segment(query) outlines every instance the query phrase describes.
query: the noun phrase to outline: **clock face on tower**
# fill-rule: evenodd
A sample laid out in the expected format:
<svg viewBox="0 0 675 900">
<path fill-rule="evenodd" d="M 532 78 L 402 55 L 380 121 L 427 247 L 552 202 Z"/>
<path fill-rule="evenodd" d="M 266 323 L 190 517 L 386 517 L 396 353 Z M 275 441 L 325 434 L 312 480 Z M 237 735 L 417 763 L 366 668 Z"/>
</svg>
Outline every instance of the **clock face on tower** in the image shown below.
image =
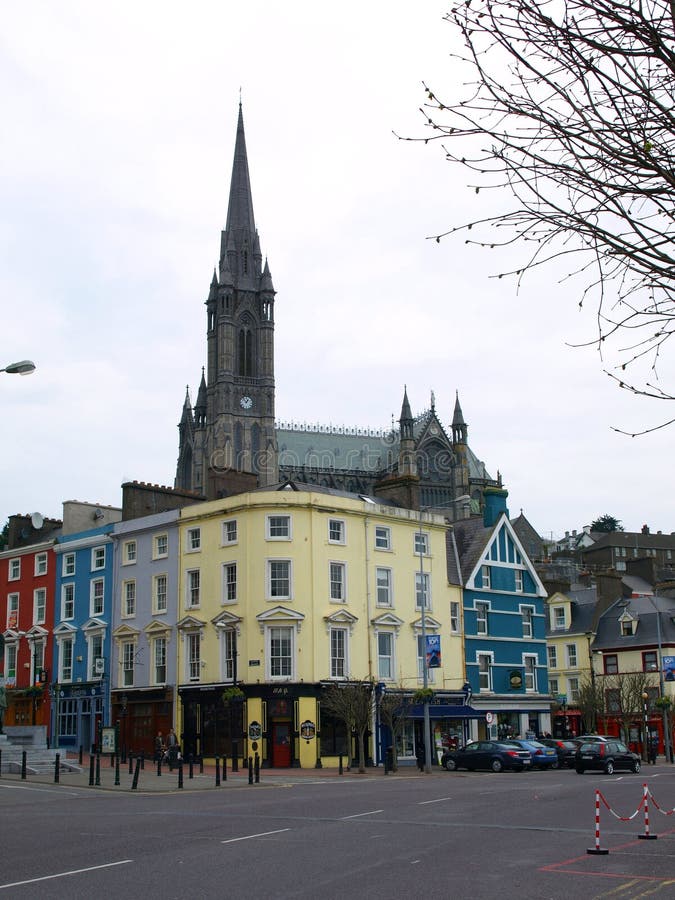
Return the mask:
<svg viewBox="0 0 675 900">
<path fill-rule="evenodd" d="M 253 405 L 253 401 L 251 397 L 247 396 L 243 396 L 240 400 L 240 406 L 244 409 L 251 409 Z"/>
</svg>

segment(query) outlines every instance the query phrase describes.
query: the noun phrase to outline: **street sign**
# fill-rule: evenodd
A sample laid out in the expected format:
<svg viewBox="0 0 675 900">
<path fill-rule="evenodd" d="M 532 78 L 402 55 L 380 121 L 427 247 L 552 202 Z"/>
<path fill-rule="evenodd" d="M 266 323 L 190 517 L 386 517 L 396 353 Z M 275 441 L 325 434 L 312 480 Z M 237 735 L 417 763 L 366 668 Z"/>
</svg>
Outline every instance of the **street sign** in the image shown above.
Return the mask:
<svg viewBox="0 0 675 900">
<path fill-rule="evenodd" d="M 490 725 L 494 722 L 494 714 L 491 712 L 486 712 L 486 722 L 489 726 Z"/>
</svg>

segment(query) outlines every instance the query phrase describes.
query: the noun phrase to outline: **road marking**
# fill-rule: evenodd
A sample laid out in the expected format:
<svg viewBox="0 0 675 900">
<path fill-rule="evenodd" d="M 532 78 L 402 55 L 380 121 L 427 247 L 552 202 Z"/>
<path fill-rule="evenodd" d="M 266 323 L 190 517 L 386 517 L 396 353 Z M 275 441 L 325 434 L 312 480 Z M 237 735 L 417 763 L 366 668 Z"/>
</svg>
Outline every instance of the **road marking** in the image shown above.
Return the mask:
<svg viewBox="0 0 675 900">
<path fill-rule="evenodd" d="M 445 802 L 453 799 L 451 797 L 447 797 L 445 798 L 440 798 L 432 800 L 426 801 L 422 801 L 417 805 L 424 805 L 441 802 Z"/>
<path fill-rule="evenodd" d="M 355 815 L 341 817 L 341 820 L 345 820 L 365 816 L 377 814 L 384 811 L 381 809 L 371 811 L 358 814 L 353 814 Z"/>
<path fill-rule="evenodd" d="M 81 796 L 79 793 L 75 792 L 50 789 L 31 787 L 20 785 L 15 785 L 0 783 L 0 788 L 4 788 L 10 790 L 21 790 L 37 792 L 52 793 L 62 795 Z"/>
<path fill-rule="evenodd" d="M 0 890 L 58 878 L 75 875 L 125 864 L 133 862 L 133 860 L 127 859 L 106 864 L 68 871 L 21 881 L 0 885 Z"/>
<path fill-rule="evenodd" d="M 222 844 L 225 844 L 251 839 L 285 832 L 290 830 L 290 828 L 285 828 L 279 830 L 239 837 L 231 839 L 221 841 Z"/>
</svg>

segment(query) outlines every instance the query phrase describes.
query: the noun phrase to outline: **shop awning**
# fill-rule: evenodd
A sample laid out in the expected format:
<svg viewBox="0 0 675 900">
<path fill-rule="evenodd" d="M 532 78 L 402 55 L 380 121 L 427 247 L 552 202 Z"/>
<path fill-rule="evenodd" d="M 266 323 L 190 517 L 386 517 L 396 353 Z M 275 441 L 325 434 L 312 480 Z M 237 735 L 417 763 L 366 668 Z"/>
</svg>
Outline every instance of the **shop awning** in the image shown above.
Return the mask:
<svg viewBox="0 0 675 900">
<path fill-rule="evenodd" d="M 469 705 L 461 705 L 429 704 L 429 713 L 430 719 L 439 719 L 443 718 L 454 719 L 481 719 L 485 717 L 485 712 L 476 709 Z M 424 718 L 424 708 L 423 704 L 415 704 L 410 707 L 407 716 L 409 718 L 418 719 Z"/>
</svg>

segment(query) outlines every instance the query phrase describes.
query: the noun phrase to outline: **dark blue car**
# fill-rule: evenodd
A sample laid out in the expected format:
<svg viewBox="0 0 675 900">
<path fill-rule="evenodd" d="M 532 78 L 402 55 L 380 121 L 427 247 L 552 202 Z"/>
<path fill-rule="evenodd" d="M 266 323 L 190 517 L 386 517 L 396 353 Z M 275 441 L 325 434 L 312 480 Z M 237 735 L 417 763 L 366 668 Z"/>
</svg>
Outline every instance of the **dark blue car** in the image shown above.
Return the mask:
<svg viewBox="0 0 675 900">
<path fill-rule="evenodd" d="M 560 763 L 557 751 L 554 748 L 547 746 L 536 740 L 511 739 L 505 743 L 508 743 L 528 751 L 531 757 L 531 764 L 533 768 L 546 769 L 557 769 Z"/>
</svg>

